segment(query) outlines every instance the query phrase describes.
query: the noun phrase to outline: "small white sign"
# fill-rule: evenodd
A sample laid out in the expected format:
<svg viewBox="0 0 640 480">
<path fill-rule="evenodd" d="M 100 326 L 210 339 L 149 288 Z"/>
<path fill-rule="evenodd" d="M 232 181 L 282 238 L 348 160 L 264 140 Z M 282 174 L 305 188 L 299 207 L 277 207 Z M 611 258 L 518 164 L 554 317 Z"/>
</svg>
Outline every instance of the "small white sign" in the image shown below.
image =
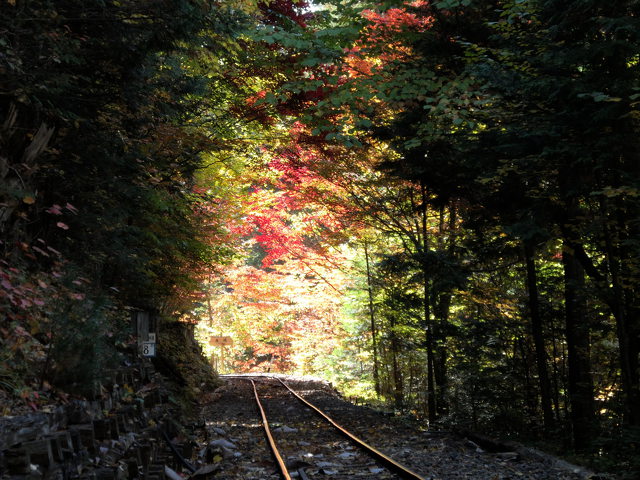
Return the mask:
<svg viewBox="0 0 640 480">
<path fill-rule="evenodd" d="M 143 342 L 142 345 L 142 355 L 145 357 L 155 357 L 156 353 L 156 343 L 154 342 Z"/>
<path fill-rule="evenodd" d="M 151 343 L 156 343 L 156 333 L 148 333 L 148 339 L 147 341 Z"/>
</svg>

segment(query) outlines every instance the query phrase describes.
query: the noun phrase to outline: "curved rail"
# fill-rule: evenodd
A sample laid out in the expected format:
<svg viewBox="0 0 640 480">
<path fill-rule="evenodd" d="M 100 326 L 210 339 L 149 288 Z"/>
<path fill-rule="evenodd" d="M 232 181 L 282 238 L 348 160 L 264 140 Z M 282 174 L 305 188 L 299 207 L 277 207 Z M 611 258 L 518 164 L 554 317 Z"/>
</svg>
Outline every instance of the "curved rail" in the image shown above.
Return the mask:
<svg viewBox="0 0 640 480">
<path fill-rule="evenodd" d="M 278 378 L 277 379 L 280 383 L 284 387 L 300 401 L 306 406 L 314 411 L 340 432 L 368 454 L 380 461 L 393 471 L 403 478 L 411 480 L 425 480 L 423 477 L 412 471 L 354 435 L 336 422 L 319 408 L 314 405 L 305 399 L 292 389 L 284 382 Z M 255 382 L 249 378 L 253 387 L 255 399 L 261 414 L 263 424 L 272 452 L 278 463 L 282 475 L 285 480 L 290 480 L 291 477 L 283 460 L 279 452 L 275 441 L 271 433 L 268 421 L 263 407 L 260 401 Z M 275 377 L 266 377 L 273 379 Z"/>
<path fill-rule="evenodd" d="M 273 454 L 279 466 L 282 475 L 285 480 L 291 480 L 291 477 L 288 471 L 284 461 L 281 456 L 271 432 L 267 418 L 263 407 L 260 400 L 255 383 L 252 379 L 250 384 L 252 384 L 255 398 L 257 404 L 261 415 L 264 428 L 267 438 Z"/>
<path fill-rule="evenodd" d="M 336 422 L 320 409 L 305 399 L 292 389 L 280 379 L 277 380 L 300 401 L 308 407 L 313 410 L 333 426 L 342 434 L 354 442 L 362 449 L 382 462 L 392 470 L 400 475 L 404 478 L 414 480 L 425 480 L 424 478 L 391 458 L 365 442 L 347 430 Z"/>
</svg>

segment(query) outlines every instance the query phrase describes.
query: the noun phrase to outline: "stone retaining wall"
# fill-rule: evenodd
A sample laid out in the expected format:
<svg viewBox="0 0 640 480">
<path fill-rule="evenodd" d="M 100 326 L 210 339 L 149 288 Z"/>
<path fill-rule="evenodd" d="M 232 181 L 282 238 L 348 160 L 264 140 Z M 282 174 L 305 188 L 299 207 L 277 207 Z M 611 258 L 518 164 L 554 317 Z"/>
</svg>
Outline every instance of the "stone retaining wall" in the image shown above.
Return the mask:
<svg viewBox="0 0 640 480">
<path fill-rule="evenodd" d="M 175 415 L 175 407 L 168 403 L 169 393 L 163 385 L 149 362 L 143 361 L 138 366 L 111 373 L 108 383 L 100 385 L 95 400 L 75 400 L 66 405 L 27 415 L 0 418 L 0 479 L 41 479 L 121 480 L 141 478 L 152 480 L 164 479 L 168 468 L 178 472 L 182 470 L 163 435 L 163 430 L 171 439 L 177 432 L 176 422 L 167 420 Z M 185 445 L 173 445 L 179 454 L 185 449 Z"/>
</svg>

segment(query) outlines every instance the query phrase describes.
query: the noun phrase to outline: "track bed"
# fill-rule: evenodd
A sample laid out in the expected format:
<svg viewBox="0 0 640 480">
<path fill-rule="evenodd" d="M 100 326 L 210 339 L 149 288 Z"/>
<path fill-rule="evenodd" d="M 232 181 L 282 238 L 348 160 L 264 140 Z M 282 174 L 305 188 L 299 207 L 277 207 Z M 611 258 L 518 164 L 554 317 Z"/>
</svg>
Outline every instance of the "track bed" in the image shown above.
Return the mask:
<svg viewBox="0 0 640 480">
<path fill-rule="evenodd" d="M 432 480 L 474 479 L 483 480 L 578 480 L 586 477 L 547 457 L 506 452 L 494 454 L 483 451 L 471 442 L 452 433 L 423 431 L 410 422 L 399 418 L 389 417 L 365 407 L 356 406 L 342 400 L 326 382 L 314 379 L 270 375 L 224 376 L 226 384 L 217 393 L 216 398 L 204 411 L 210 442 L 230 442 L 234 447 L 221 449 L 220 469 L 214 478 L 257 480 L 286 479 L 270 449 L 255 398 L 256 390 L 269 423 L 273 438 L 290 478 L 313 479 L 379 479 L 422 478 Z M 298 400 L 279 382 L 278 377 L 302 397 L 309 401 L 354 435 L 403 466 L 416 476 L 411 477 L 389 467 L 387 463 L 371 457 L 315 412 Z M 255 382 L 255 392 L 251 380 Z"/>
</svg>

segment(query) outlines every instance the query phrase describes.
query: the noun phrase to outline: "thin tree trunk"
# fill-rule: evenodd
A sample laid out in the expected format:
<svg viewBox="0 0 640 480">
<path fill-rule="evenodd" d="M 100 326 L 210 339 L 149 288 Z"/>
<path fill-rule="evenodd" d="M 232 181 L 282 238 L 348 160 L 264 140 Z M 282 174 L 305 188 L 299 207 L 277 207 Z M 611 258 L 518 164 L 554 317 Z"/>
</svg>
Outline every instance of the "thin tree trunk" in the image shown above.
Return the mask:
<svg viewBox="0 0 640 480">
<path fill-rule="evenodd" d="M 374 386 L 377 398 L 380 396 L 380 383 L 378 359 L 377 332 L 373 296 L 372 283 L 369 254 L 368 249 L 368 244 L 365 240 L 364 247 L 366 264 L 367 282 L 367 286 L 369 302 L 370 326 L 372 339 L 373 367 Z"/>
<path fill-rule="evenodd" d="M 395 329 L 396 323 L 393 315 L 390 319 L 390 338 L 392 359 L 393 379 L 393 389 L 394 403 L 396 408 L 402 409 L 404 405 L 403 381 L 402 374 L 397 357 L 398 350 L 399 351 L 397 335 Z"/>
<path fill-rule="evenodd" d="M 447 348 L 447 335 L 451 302 L 452 298 L 450 291 L 439 293 L 434 310 L 434 329 L 433 334 L 435 346 L 435 360 L 434 371 L 436 394 L 436 405 L 438 415 L 446 415 L 448 411 L 447 399 L 448 393 L 447 360 L 448 353 Z M 456 239 L 454 234 L 456 221 L 456 209 L 454 204 L 451 204 L 449 210 L 449 223 L 447 227 L 446 223 L 445 210 L 442 206 L 439 213 L 439 224 L 438 249 L 442 252 L 446 252 L 449 257 L 453 258 L 455 254 Z M 448 229 L 449 236 L 447 244 L 444 240 Z"/>
<path fill-rule="evenodd" d="M 556 328 L 554 327 L 552 331 L 553 353 L 553 359 L 552 363 L 553 369 L 553 393 L 552 393 L 554 412 L 554 417 L 557 423 L 560 421 L 560 400 L 559 395 L 560 391 L 559 382 L 560 372 L 558 367 L 557 360 L 559 358 L 558 345 L 557 346 L 558 340 L 556 334 Z"/>
<path fill-rule="evenodd" d="M 533 363 L 530 359 L 531 354 L 528 340 L 528 336 L 522 336 L 517 339 L 517 343 L 521 354 L 524 376 L 525 404 L 524 402 L 525 411 L 528 418 L 536 418 L 536 409 L 537 405 L 536 394 L 536 390 L 532 384 L 531 376 L 532 364 Z"/>
<path fill-rule="evenodd" d="M 553 414 L 551 404 L 551 391 L 547 363 L 547 357 L 542 320 L 540 313 L 537 275 L 534 256 L 534 249 L 531 241 L 523 241 L 524 247 L 527 278 L 528 297 L 530 314 L 531 329 L 535 352 L 538 377 L 540 392 L 540 400 L 543 417 L 544 428 L 547 433 L 551 429 L 553 422 Z"/>
</svg>

